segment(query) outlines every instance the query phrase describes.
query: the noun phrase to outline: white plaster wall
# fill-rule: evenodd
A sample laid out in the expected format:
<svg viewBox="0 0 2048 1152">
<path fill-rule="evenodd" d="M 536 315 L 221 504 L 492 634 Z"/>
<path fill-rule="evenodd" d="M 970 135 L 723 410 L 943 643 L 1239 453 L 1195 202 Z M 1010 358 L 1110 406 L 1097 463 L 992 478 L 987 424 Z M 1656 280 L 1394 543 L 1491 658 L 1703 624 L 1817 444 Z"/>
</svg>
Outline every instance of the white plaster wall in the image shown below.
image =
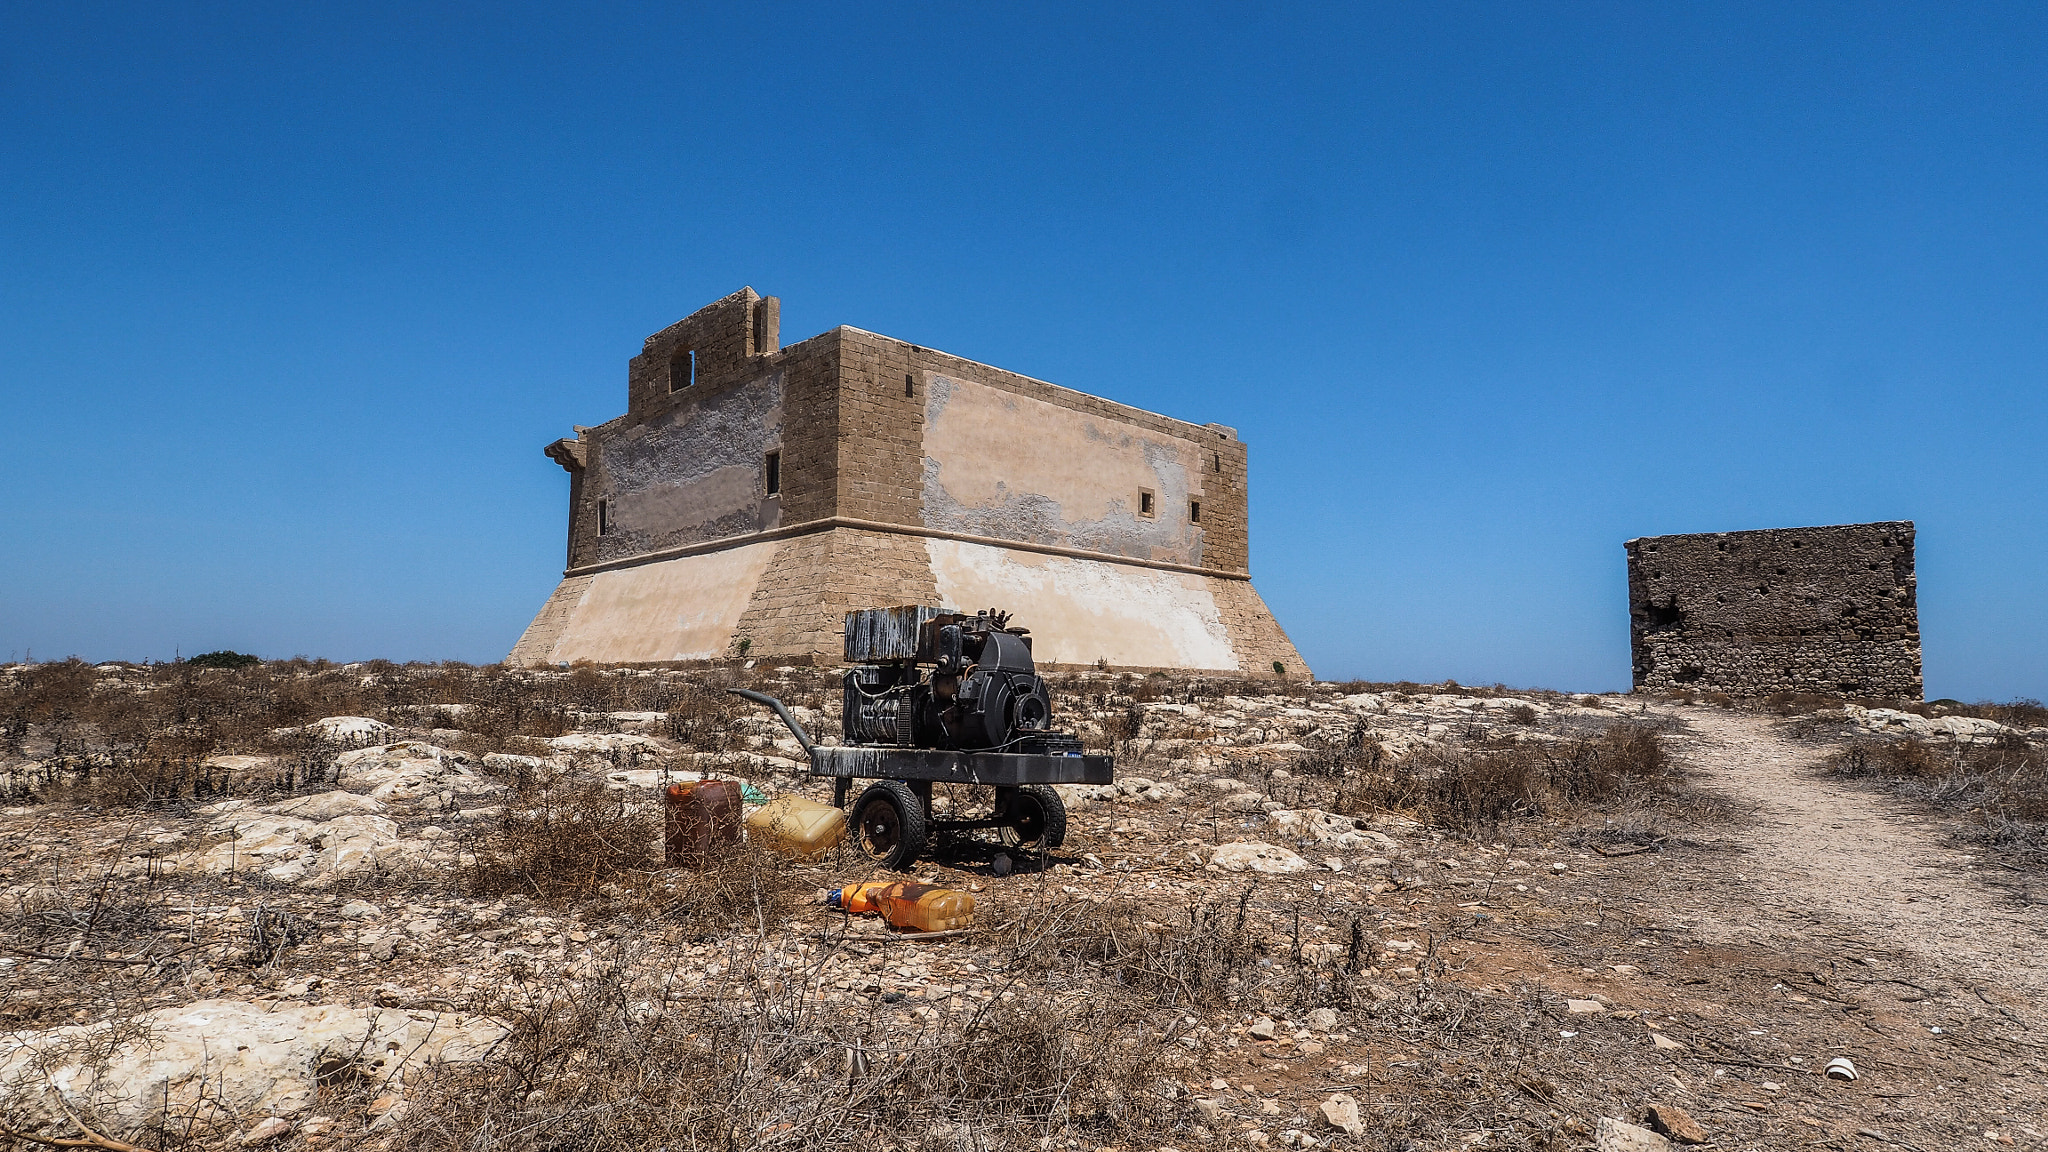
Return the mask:
<svg viewBox="0 0 2048 1152">
<path fill-rule="evenodd" d="M 1078 411 L 969 380 L 934 375 L 927 386 L 923 511 L 926 526 L 977 535 L 1079 548 L 1148 560 L 1201 564 L 1202 528 L 1189 519 L 1189 500 L 1202 497 L 1204 449 L 1191 441 Z M 1140 489 L 1156 493 L 1154 514 L 1140 514 Z"/>
<path fill-rule="evenodd" d="M 1087 665 L 1103 658 L 1116 667 L 1180 667 L 1226 671 L 1239 669 L 1227 631 L 1206 581 L 1199 576 L 931 538 L 927 544 L 941 602 L 963 611 L 995 608 L 1010 611 L 1016 624 L 1031 629 L 1036 661 Z"/>
<path fill-rule="evenodd" d="M 780 542 L 767 541 L 725 550 L 597 573 L 571 614 L 552 655 L 553 661 L 637 662 L 706 659 L 724 656 L 752 593 Z"/>
</svg>

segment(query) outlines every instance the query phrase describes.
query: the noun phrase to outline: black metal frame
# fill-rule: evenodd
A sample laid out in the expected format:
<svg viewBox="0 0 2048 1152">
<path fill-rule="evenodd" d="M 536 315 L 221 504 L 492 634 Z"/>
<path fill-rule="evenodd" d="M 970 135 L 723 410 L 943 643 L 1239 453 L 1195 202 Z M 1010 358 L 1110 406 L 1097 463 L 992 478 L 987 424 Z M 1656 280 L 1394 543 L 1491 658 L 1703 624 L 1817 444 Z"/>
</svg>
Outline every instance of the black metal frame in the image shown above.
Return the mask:
<svg viewBox="0 0 2048 1152">
<path fill-rule="evenodd" d="M 810 776 L 834 780 L 833 805 L 845 810 L 852 780 L 897 780 L 906 783 L 923 803 L 929 830 L 950 832 L 1009 826 L 1011 802 L 1018 788 L 1031 785 L 1114 783 L 1114 759 L 1110 755 L 979 752 L 869 745 L 817 746 L 781 701 L 764 693 L 734 687 L 732 693 L 772 708 L 808 754 Z M 991 817 L 975 820 L 939 820 L 931 816 L 931 791 L 935 782 L 993 787 L 996 794 Z"/>
</svg>

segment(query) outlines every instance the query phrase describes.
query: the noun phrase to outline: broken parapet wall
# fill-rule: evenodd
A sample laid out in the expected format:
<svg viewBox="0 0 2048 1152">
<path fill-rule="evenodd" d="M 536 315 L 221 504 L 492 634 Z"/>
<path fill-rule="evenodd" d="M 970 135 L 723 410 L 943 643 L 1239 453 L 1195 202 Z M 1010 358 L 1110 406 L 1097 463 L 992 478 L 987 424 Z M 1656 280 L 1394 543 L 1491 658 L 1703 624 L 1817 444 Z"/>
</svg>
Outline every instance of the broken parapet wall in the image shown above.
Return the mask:
<svg viewBox="0 0 2048 1152">
<path fill-rule="evenodd" d="M 1794 691 L 1917 700 L 1922 697 L 1921 656 L 1917 614 L 1913 524 L 1909 521 L 1641 538 L 1626 543 L 1634 683 L 1635 690 L 1704 689 L 1745 696 Z"/>
</svg>

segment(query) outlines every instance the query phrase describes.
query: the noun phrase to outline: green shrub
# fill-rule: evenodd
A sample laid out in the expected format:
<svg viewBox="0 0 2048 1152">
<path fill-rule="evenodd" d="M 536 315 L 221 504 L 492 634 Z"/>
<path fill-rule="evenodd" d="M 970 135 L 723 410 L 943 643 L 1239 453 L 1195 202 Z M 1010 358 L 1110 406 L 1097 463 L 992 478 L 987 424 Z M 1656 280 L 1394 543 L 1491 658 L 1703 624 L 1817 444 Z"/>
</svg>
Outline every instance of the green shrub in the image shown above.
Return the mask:
<svg viewBox="0 0 2048 1152">
<path fill-rule="evenodd" d="M 262 662 L 260 657 L 227 650 L 219 650 L 200 654 L 190 658 L 184 662 L 197 667 L 234 669 L 256 665 Z"/>
</svg>

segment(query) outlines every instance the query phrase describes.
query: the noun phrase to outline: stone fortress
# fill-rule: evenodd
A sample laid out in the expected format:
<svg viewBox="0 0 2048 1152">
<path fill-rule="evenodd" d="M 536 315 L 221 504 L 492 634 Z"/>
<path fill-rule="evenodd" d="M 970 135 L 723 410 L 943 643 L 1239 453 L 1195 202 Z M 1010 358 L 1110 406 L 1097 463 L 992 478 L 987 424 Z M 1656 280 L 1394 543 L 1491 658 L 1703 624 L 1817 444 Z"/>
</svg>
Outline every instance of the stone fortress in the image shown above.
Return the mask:
<svg viewBox="0 0 2048 1152">
<path fill-rule="evenodd" d="M 784 349 L 779 342 L 779 301 L 745 288 L 650 336 L 628 366 L 628 413 L 545 449 L 571 476 L 567 566 L 562 580 L 508 657 L 510 663 L 699 661 L 746 656 L 791 663 L 838 663 L 845 611 L 908 604 L 1008 610 L 1032 632 L 1040 665 L 1189 670 L 1257 676 L 1310 673 L 1250 582 L 1246 447 L 1229 426 L 1190 424 L 844 325 Z"/>
<path fill-rule="evenodd" d="M 1912 521 L 1878 523 L 1639 538 L 1626 543 L 1634 686 L 1637 691 L 1679 688 L 1707 689 L 1752 696 L 1781 691 L 1817 691 L 1843 695 L 1920 700 L 1923 693 Z"/>
</svg>

